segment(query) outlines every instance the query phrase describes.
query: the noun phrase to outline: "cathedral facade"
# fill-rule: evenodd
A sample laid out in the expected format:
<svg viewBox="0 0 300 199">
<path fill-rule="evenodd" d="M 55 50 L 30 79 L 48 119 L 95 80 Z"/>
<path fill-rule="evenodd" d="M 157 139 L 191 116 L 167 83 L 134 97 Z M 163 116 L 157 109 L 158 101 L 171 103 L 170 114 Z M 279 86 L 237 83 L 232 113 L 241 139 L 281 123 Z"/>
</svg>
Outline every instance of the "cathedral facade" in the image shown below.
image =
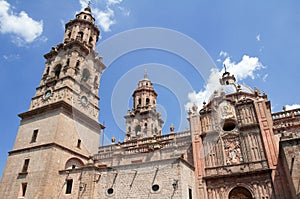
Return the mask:
<svg viewBox="0 0 300 199">
<path fill-rule="evenodd" d="M 126 129 L 124 142 L 116 141 L 113 137 L 110 145 L 99 147 L 100 133 L 104 126 L 98 122 L 99 108 L 99 84 L 102 72 L 106 67 L 94 49 L 101 31 L 94 25 L 95 20 L 88 6 L 65 25 L 65 33 L 63 41 L 44 55 L 46 62 L 43 74 L 27 112 L 19 114 L 21 121 L 13 149 L 10 151 L 0 185 L 0 198 L 54 199 L 129 198 L 143 199 L 141 198 L 190 199 L 194 198 L 205 199 L 263 199 L 300 198 L 300 143 L 300 109 L 271 113 L 271 106 L 266 94 L 245 85 L 236 84 L 235 76 L 226 71 L 220 79 L 221 86 L 202 107 L 193 106 L 187 113 L 191 129 L 181 132 L 175 132 L 172 125 L 169 132 L 162 132 L 163 120 L 156 108 L 158 94 L 146 73 L 133 92 L 133 106 L 125 116 Z"/>
</svg>

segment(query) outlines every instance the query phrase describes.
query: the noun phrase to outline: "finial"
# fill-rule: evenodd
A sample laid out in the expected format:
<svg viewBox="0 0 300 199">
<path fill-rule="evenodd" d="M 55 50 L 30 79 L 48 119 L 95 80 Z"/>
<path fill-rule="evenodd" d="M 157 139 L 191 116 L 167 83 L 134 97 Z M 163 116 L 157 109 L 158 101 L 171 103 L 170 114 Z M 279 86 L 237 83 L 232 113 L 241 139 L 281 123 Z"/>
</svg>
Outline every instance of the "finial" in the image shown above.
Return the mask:
<svg viewBox="0 0 300 199">
<path fill-rule="evenodd" d="M 147 70 L 148 69 L 144 68 L 144 79 L 147 79 Z"/>
<path fill-rule="evenodd" d="M 175 125 L 171 124 L 170 129 L 171 133 L 172 132 L 174 131 L 174 126 Z"/>
<path fill-rule="evenodd" d="M 88 1 L 88 7 L 90 7 L 91 1 Z"/>
</svg>

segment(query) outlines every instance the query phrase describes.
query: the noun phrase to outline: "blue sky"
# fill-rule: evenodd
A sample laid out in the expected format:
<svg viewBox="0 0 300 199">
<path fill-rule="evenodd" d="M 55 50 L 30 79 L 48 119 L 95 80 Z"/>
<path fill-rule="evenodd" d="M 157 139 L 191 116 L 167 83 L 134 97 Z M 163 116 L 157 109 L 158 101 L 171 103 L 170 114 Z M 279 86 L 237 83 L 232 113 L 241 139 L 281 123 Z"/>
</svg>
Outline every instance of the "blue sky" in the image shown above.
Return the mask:
<svg viewBox="0 0 300 199">
<path fill-rule="evenodd" d="M 220 74 L 223 64 L 227 65 L 229 72 L 234 72 L 240 84 L 246 84 L 257 88 L 268 95 L 274 113 L 280 111 L 282 106 L 293 105 L 300 108 L 299 91 L 298 86 L 300 82 L 299 74 L 300 32 L 300 1 L 250 1 L 242 0 L 238 1 L 198 0 L 183 1 L 165 0 L 160 1 L 148 0 L 92 0 L 91 7 L 101 31 L 101 38 L 98 43 L 97 49 L 108 67 L 102 77 L 100 87 L 100 122 L 106 124 L 104 143 L 108 143 L 112 135 L 123 141 L 122 129 L 125 122 L 122 117 L 131 106 L 131 94 L 139 79 L 143 78 L 143 72 L 145 67 L 158 93 L 158 108 L 161 112 L 165 120 L 164 132 L 167 133 L 170 125 L 174 124 L 176 131 L 184 130 L 188 125 L 186 118 L 185 108 L 194 102 L 201 106 L 202 102 L 214 88 L 211 84 L 212 77 Z M 8 153 L 12 149 L 20 120 L 16 115 L 28 110 L 31 98 L 34 94 L 42 75 L 45 61 L 43 55 L 63 40 L 64 24 L 71 20 L 82 7 L 86 5 L 86 1 L 72 0 L 68 1 L 50 0 L 37 1 L 33 0 L 22 1 L 18 0 L 5 1 L 0 0 L 0 89 L 1 93 L 0 104 L 0 137 L 0 173 L 2 173 Z M 130 48 L 125 53 L 120 54 L 112 60 L 108 58 L 111 53 L 124 47 L 123 43 L 112 43 L 125 34 L 130 37 L 125 46 Z M 153 47 L 134 49 L 138 42 L 135 37 L 146 41 L 156 43 Z M 218 67 L 209 76 L 201 74 L 213 66 Z M 162 30 L 164 37 L 154 36 L 151 31 L 156 33 Z M 184 39 L 180 43 L 176 42 L 177 35 Z M 179 54 L 174 53 L 179 46 Z M 204 61 L 199 65 L 197 60 Z"/>
</svg>

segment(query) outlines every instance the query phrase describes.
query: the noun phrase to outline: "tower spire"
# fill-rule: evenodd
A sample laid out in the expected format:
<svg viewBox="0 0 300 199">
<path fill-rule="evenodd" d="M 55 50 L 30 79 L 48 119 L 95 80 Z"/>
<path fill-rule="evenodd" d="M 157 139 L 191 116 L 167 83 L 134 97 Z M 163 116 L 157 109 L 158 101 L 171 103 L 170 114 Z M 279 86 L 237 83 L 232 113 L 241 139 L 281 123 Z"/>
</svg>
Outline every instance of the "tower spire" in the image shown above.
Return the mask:
<svg viewBox="0 0 300 199">
<path fill-rule="evenodd" d="M 147 70 L 148 69 L 144 68 L 144 79 L 147 79 Z"/>
</svg>

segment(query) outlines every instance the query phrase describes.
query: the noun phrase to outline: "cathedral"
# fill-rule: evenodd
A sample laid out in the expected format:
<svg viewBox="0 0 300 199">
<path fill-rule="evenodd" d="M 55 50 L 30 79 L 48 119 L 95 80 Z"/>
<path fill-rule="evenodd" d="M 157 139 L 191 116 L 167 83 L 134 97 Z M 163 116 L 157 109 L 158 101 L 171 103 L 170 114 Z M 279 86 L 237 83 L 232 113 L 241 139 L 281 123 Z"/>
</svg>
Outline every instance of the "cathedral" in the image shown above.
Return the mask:
<svg viewBox="0 0 300 199">
<path fill-rule="evenodd" d="M 238 84 L 233 74 L 225 71 L 220 79 L 220 88 L 213 93 L 208 102 L 201 107 L 193 106 L 188 112 L 189 129 L 182 132 L 175 132 L 172 125 L 168 132 L 162 132 L 163 118 L 156 108 L 158 94 L 146 73 L 137 84 L 136 90 L 132 91 L 133 105 L 124 116 L 126 127 L 124 142 L 116 141 L 113 137 L 111 144 L 99 147 L 100 133 L 105 127 L 98 120 L 99 84 L 102 73 L 106 67 L 94 49 L 100 35 L 89 5 L 65 25 L 65 32 L 63 41 L 44 55 L 46 62 L 40 83 L 37 87 L 28 111 L 20 114 L 21 121 L 13 148 L 9 154 L 0 184 L 0 198 L 7 199 L 13 198 L 32 199 L 91 199 L 95 198 L 120 199 L 159 199 L 285 199 L 300 198 L 300 109 L 272 113 L 271 104 L 266 94 L 246 85 Z"/>
</svg>

